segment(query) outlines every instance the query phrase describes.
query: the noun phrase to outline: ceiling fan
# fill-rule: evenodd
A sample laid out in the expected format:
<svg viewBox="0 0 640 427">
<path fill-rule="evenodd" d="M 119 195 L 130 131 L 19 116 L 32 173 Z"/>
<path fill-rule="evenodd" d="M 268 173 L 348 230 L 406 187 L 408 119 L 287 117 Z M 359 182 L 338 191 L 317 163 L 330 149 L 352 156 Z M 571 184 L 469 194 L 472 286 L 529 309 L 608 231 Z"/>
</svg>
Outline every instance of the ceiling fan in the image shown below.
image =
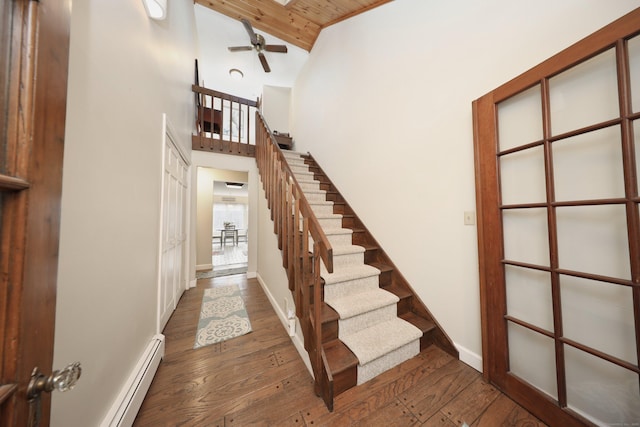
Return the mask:
<svg viewBox="0 0 640 427">
<path fill-rule="evenodd" d="M 254 32 L 251 24 L 248 20 L 243 18 L 241 21 L 250 37 L 251 46 L 242 46 L 228 47 L 229 51 L 233 52 L 255 50 L 258 54 L 262 66 L 265 72 L 271 72 L 270 68 L 263 51 L 282 53 L 287 53 L 287 46 L 283 45 L 272 45 L 266 44 L 263 36 Z"/>
</svg>

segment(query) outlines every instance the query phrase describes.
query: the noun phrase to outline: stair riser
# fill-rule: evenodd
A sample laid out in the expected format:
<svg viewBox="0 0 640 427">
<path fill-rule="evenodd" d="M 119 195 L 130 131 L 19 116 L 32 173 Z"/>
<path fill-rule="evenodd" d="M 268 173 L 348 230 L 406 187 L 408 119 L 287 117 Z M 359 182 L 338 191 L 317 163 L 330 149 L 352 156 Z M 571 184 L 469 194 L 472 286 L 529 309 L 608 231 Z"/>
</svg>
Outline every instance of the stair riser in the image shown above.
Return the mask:
<svg viewBox="0 0 640 427">
<path fill-rule="evenodd" d="M 311 202 L 314 201 L 326 201 L 326 194 L 325 192 L 315 193 L 307 192 L 309 193 L 305 193 L 305 198 L 306 196 L 307 201 Z"/>
<path fill-rule="evenodd" d="M 323 229 L 336 229 L 343 228 L 342 225 L 342 218 L 338 217 L 339 218 L 320 218 L 318 219 L 320 224 Z"/>
<path fill-rule="evenodd" d="M 351 234 L 328 234 L 327 237 L 332 247 L 336 247 L 340 246 L 349 245 L 351 244 Z M 310 236 L 309 241 L 309 248 L 313 248 L 313 240 Z"/>
<path fill-rule="evenodd" d="M 359 331 L 373 326 L 384 321 L 390 320 L 396 317 L 397 313 L 396 304 L 386 306 L 346 319 L 340 319 L 338 322 L 338 334 L 339 338 L 350 335 Z"/>
<path fill-rule="evenodd" d="M 293 173 L 296 174 L 301 173 L 305 173 L 305 174 L 310 172 L 308 166 L 301 162 L 297 162 L 293 163 L 289 162 L 289 166 Z"/>
<path fill-rule="evenodd" d="M 374 360 L 363 366 L 358 365 L 358 377 L 357 384 L 359 385 L 373 378 L 391 368 L 419 354 L 420 350 L 420 344 L 419 340 L 416 340 L 404 346 L 399 348 L 394 351 Z"/>
<path fill-rule="evenodd" d="M 325 300 L 331 300 L 341 296 L 350 295 L 357 293 L 376 289 L 379 287 L 378 280 L 378 276 L 371 276 L 347 281 L 334 284 L 325 284 L 324 289 Z"/>
<path fill-rule="evenodd" d="M 351 245 L 352 238 L 352 234 L 338 234 L 334 235 L 328 235 L 329 242 L 331 243 L 332 247 Z"/>
<path fill-rule="evenodd" d="M 356 265 L 360 265 L 364 263 L 364 253 L 351 253 L 353 254 L 337 255 L 334 254 L 333 261 L 334 270 L 351 266 Z"/>
<path fill-rule="evenodd" d="M 299 184 L 301 188 L 305 193 L 310 190 L 312 191 L 315 190 L 320 190 L 320 183 L 316 181 L 311 182 L 307 182 L 303 181 L 304 182 L 299 182 Z"/>
<path fill-rule="evenodd" d="M 297 173 L 297 174 L 294 175 L 298 183 L 305 182 L 315 181 L 315 180 L 313 176 L 314 175 Z"/>
<path fill-rule="evenodd" d="M 330 215 L 334 213 L 334 209 L 333 205 L 321 204 L 311 204 L 311 207 L 313 211 L 317 216 L 326 215 Z"/>
</svg>

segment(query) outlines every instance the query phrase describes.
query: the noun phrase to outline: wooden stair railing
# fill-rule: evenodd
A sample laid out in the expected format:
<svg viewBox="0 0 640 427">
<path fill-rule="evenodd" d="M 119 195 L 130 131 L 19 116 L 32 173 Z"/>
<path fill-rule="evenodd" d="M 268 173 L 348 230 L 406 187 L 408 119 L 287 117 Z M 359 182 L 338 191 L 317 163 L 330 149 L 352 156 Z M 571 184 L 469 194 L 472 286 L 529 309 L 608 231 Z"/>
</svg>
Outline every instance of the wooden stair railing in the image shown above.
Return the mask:
<svg viewBox="0 0 640 427">
<path fill-rule="evenodd" d="M 258 101 L 250 100 L 199 86 L 195 84 L 191 87 L 195 94 L 196 114 L 196 134 L 192 136 L 192 149 L 197 150 L 239 155 L 251 157 L 255 157 L 255 143 L 252 132 L 252 118 L 259 105 Z"/>
<path fill-rule="evenodd" d="M 315 393 L 322 397 L 329 410 L 333 410 L 334 382 L 323 345 L 322 332 L 323 328 L 322 311 L 323 303 L 322 280 L 320 276 L 320 262 L 323 261 L 327 271 L 333 272 L 333 252 L 330 242 L 323 231 L 302 190 L 276 142 L 275 138 L 260 113 L 256 110 L 256 151 L 255 155 L 278 241 L 278 246 L 283 252 L 283 266 L 287 271 L 289 289 L 293 292 L 297 315 L 304 335 L 305 347 L 309 355 L 315 379 Z M 314 247 L 309 248 L 311 240 Z"/>
</svg>

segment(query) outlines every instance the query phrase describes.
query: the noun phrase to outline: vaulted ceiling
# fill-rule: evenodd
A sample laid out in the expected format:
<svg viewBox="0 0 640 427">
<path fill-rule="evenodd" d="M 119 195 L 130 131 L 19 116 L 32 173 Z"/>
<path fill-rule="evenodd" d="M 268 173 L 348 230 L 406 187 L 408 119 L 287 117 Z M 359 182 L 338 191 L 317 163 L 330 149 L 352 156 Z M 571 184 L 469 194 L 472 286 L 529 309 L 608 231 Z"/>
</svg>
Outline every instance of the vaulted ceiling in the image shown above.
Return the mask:
<svg viewBox="0 0 640 427">
<path fill-rule="evenodd" d="M 243 18 L 248 19 L 254 28 L 265 32 L 303 49 L 310 51 L 322 29 L 391 1 L 393 0 L 290 0 L 284 5 L 276 0 L 194 0 L 194 2 L 235 19 L 239 20 Z"/>
</svg>

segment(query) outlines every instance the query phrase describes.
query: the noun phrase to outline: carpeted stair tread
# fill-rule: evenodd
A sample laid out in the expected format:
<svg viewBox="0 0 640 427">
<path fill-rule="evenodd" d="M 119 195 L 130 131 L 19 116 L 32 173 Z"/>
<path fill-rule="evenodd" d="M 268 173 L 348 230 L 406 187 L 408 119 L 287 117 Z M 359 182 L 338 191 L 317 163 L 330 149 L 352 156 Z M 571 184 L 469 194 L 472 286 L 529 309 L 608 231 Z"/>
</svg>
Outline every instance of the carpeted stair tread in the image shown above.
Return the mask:
<svg viewBox="0 0 640 427">
<path fill-rule="evenodd" d="M 289 158 L 293 158 L 305 156 L 309 153 L 298 152 L 290 150 L 283 150 L 282 152 L 285 157 Z"/>
<path fill-rule="evenodd" d="M 364 253 L 365 249 L 361 246 L 355 245 L 343 245 L 345 246 L 341 246 L 333 247 L 333 255 L 343 255 L 359 253 Z"/>
<path fill-rule="evenodd" d="M 420 330 L 408 322 L 399 318 L 395 318 L 378 324 L 350 335 L 342 338 L 343 343 L 357 356 L 360 365 L 364 365 L 383 356 L 388 353 L 400 347 L 419 339 L 423 335 Z"/>
<path fill-rule="evenodd" d="M 321 193 L 326 195 L 326 190 L 306 190 L 302 192 L 306 195 L 309 194 L 319 194 Z"/>
<path fill-rule="evenodd" d="M 311 175 L 310 177 L 302 176 L 300 177 L 296 176 L 296 180 L 297 180 L 299 184 L 319 184 L 319 181 L 315 180 Z"/>
<path fill-rule="evenodd" d="M 339 228 L 335 228 L 331 229 L 327 229 L 323 230 L 327 236 L 345 235 L 349 235 L 353 234 L 351 229 Z"/>
<path fill-rule="evenodd" d="M 321 219 L 341 219 L 344 217 L 340 214 L 330 213 L 325 213 L 323 214 L 315 214 L 316 218 L 320 220 Z"/>
<path fill-rule="evenodd" d="M 367 264 L 356 266 L 346 269 L 337 270 L 332 273 L 327 273 L 322 276 L 326 285 L 330 285 L 345 282 L 351 280 L 374 276 L 380 274 L 379 270 Z"/>
<path fill-rule="evenodd" d="M 334 299 L 325 298 L 325 302 L 333 308 L 340 315 L 340 319 L 346 319 L 390 305 L 395 304 L 399 301 L 398 297 L 380 288 L 374 290 L 356 293 L 351 295 L 347 295 Z"/>
<path fill-rule="evenodd" d="M 334 204 L 334 202 L 333 201 L 321 200 L 312 200 L 314 201 L 309 201 L 309 204 L 313 206 L 313 205 L 326 206 L 333 206 Z"/>
</svg>

